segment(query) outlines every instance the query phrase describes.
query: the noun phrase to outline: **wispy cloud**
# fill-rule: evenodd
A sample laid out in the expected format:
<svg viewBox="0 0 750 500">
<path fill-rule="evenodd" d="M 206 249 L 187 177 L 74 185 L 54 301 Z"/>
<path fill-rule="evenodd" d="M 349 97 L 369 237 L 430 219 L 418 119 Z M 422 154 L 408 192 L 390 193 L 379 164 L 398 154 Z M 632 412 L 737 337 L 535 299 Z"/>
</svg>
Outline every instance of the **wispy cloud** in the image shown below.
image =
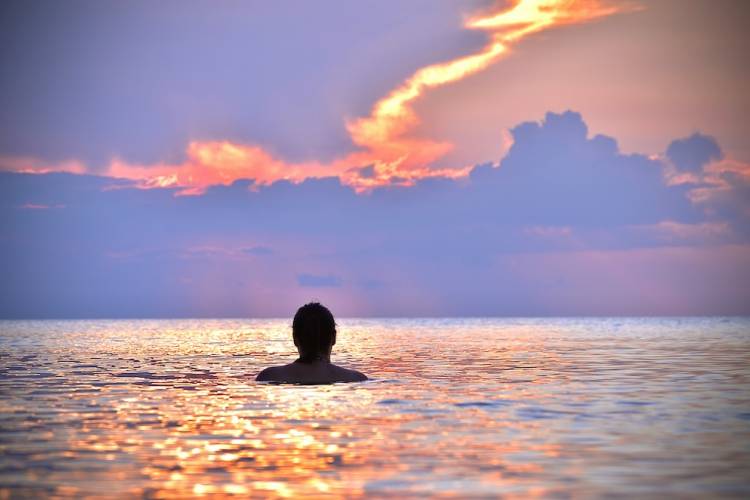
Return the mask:
<svg viewBox="0 0 750 500">
<path fill-rule="evenodd" d="M 264 246 L 255 246 L 251 247 L 247 247 L 240 250 L 245 254 L 257 256 L 262 256 L 273 255 L 274 251 L 272 248 Z"/>
<path fill-rule="evenodd" d="M 303 287 L 311 287 L 315 288 L 322 287 L 340 287 L 342 284 L 342 280 L 337 276 L 329 274 L 327 275 L 317 275 L 304 273 L 297 275 L 297 283 Z"/>
<path fill-rule="evenodd" d="M 28 203 L 22 204 L 18 208 L 25 210 L 39 210 L 60 209 L 65 208 L 65 204 L 48 204 Z"/>
</svg>

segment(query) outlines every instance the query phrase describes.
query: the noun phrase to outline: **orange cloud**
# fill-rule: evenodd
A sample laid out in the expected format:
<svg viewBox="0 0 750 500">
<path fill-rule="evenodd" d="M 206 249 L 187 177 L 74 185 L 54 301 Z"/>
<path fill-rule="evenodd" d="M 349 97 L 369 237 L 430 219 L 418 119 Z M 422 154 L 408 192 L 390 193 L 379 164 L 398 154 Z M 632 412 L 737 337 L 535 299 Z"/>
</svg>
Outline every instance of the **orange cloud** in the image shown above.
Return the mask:
<svg viewBox="0 0 750 500">
<path fill-rule="evenodd" d="M 112 162 L 107 173 L 111 176 L 135 180 L 142 187 L 181 187 L 181 194 L 198 194 L 211 185 L 229 184 L 238 179 L 253 179 L 259 184 L 268 184 L 278 180 L 300 181 L 310 177 L 336 176 L 359 192 L 385 185 L 408 185 L 427 177 L 459 178 L 467 175 L 472 166 L 453 169 L 434 169 L 429 166 L 454 148 L 453 144 L 413 136 L 414 129 L 420 123 L 412 105 L 431 89 L 459 81 L 486 68 L 508 54 L 511 47 L 529 35 L 555 26 L 583 22 L 622 11 L 625 7 L 606 5 L 599 0 L 519 0 L 506 9 L 495 8 L 484 14 L 472 17 L 465 24 L 466 29 L 483 30 L 489 34 L 489 41 L 480 51 L 463 57 L 421 68 L 386 96 L 375 103 L 369 116 L 349 121 L 346 126 L 352 140 L 360 149 L 351 154 L 326 164 L 316 162 L 290 163 L 275 157 L 261 147 L 227 142 L 190 142 L 187 152 L 187 161 L 180 165 L 133 165 L 117 160 Z M 362 167 L 367 167 L 367 175 L 362 175 Z"/>
<path fill-rule="evenodd" d="M 22 173 L 44 174 L 54 172 L 63 172 L 79 174 L 83 174 L 87 172 L 85 165 L 78 161 L 72 160 L 56 163 L 52 163 L 31 157 L 2 157 L 0 160 L 0 171 L 8 171 Z"/>
<path fill-rule="evenodd" d="M 228 185 L 238 179 L 253 179 L 260 184 L 268 184 L 278 180 L 287 179 L 296 181 L 309 177 L 317 177 L 335 174 L 330 167 L 316 163 L 291 164 L 276 158 L 260 147 L 235 144 L 224 141 L 214 142 L 190 142 L 187 151 L 187 161 L 181 165 L 134 165 L 118 160 L 112 161 L 107 174 L 115 177 L 136 180 L 141 187 L 183 187 L 181 194 L 198 194 L 211 185 Z"/>
<path fill-rule="evenodd" d="M 472 18 L 464 26 L 470 29 L 482 29 L 490 32 L 490 41 L 480 52 L 446 62 L 428 66 L 419 70 L 387 96 L 375 104 L 369 117 L 358 119 L 346 125 L 354 142 L 364 148 L 374 152 L 391 150 L 419 121 L 410 104 L 423 95 L 426 90 L 458 81 L 483 70 L 509 52 L 511 46 L 530 34 L 552 26 L 584 21 L 617 12 L 618 8 L 602 6 L 598 0 L 520 0 L 508 9 Z M 424 140 L 421 145 L 428 148 L 434 155 L 439 157 L 450 149 L 451 145 Z"/>
</svg>

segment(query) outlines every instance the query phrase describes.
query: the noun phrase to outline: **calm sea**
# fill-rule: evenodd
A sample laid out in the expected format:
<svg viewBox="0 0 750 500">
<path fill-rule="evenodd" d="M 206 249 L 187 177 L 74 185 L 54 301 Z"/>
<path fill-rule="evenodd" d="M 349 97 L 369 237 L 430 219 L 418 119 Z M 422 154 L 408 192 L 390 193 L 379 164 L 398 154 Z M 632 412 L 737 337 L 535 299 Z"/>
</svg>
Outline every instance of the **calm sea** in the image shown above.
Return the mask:
<svg viewBox="0 0 750 500">
<path fill-rule="evenodd" d="M 675 319 L 452 319 L 340 320 L 334 362 L 363 370 L 373 381 L 329 386 L 282 386 L 255 383 L 253 378 L 262 367 L 294 360 L 289 320 L 0 321 L 0 498 L 33 496 L 180 497 L 206 494 L 392 496 L 456 495 L 460 497 L 523 496 L 749 496 L 750 492 L 750 320 L 733 318 Z"/>
</svg>

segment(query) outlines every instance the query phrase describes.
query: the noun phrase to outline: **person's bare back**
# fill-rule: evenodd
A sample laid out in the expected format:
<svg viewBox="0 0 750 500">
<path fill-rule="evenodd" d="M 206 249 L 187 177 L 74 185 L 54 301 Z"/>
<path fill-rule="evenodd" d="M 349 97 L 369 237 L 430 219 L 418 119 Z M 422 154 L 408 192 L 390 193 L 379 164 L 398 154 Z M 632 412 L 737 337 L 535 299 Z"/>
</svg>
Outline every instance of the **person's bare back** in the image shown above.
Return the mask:
<svg viewBox="0 0 750 500">
<path fill-rule="evenodd" d="M 334 318 L 328 309 L 318 303 L 310 303 L 301 307 L 295 315 L 292 326 L 294 343 L 300 355 L 296 361 L 285 365 L 266 368 L 257 375 L 256 381 L 265 382 L 304 384 L 327 384 L 339 382 L 357 382 L 367 380 L 366 376 L 358 371 L 344 368 L 330 363 L 330 357 L 332 348 L 336 341 L 336 327 Z"/>
<path fill-rule="evenodd" d="M 341 367 L 325 361 L 319 361 L 310 364 L 295 362 L 285 365 L 266 368 L 259 373 L 256 380 L 261 381 L 283 383 L 308 384 L 327 384 L 339 382 L 357 382 L 367 380 L 366 376 L 358 371 Z"/>
</svg>

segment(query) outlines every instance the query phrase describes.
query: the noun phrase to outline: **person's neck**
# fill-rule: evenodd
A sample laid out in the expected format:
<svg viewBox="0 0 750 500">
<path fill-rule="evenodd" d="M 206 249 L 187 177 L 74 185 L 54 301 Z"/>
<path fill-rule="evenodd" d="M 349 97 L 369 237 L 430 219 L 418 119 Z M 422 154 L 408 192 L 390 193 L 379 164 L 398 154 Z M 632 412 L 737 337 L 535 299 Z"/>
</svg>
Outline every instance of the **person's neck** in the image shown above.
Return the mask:
<svg viewBox="0 0 750 500">
<path fill-rule="evenodd" d="M 326 355 L 320 354 L 315 357 L 303 359 L 305 357 L 301 356 L 294 362 L 306 364 L 331 364 L 330 358 L 330 354 Z"/>
</svg>

